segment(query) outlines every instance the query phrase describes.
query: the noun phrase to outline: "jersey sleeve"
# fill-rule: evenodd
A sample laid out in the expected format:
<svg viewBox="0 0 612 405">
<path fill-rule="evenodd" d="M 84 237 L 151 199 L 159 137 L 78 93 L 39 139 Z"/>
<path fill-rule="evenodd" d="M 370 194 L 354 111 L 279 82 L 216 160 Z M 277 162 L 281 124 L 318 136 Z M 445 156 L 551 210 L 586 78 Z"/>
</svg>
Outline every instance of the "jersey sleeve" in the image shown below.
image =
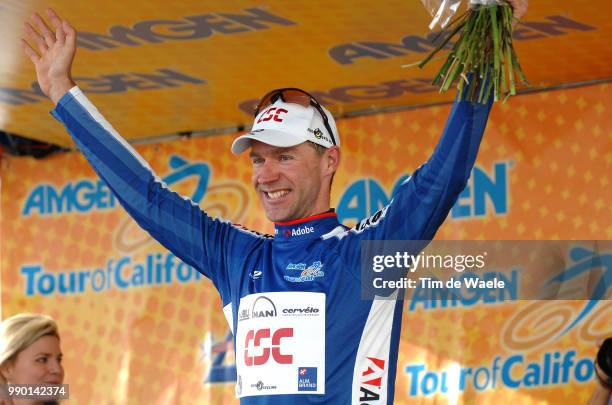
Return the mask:
<svg viewBox="0 0 612 405">
<path fill-rule="evenodd" d="M 400 185 L 390 203 L 370 217 L 359 222 L 341 241 L 341 254 L 357 268 L 360 257 L 359 242 L 366 240 L 420 240 L 427 241 L 432 239 L 466 185 L 470 175 L 486 125 L 492 102 L 485 104 L 474 103 L 463 100 L 456 100 L 453 105 L 442 135 L 431 157 Z"/>
<path fill-rule="evenodd" d="M 228 265 L 239 252 L 235 247 L 239 245 L 242 251 L 248 249 L 248 245 L 254 242 L 253 237 L 246 232 L 242 232 L 223 220 L 209 218 L 203 210 L 194 202 L 168 189 L 147 163 L 117 132 L 104 118 L 78 87 L 74 87 L 60 99 L 56 107 L 51 113 L 57 119 L 64 124 L 75 142 L 95 171 L 107 184 L 122 205 L 135 221 L 153 237 L 182 260 L 209 278 L 220 292 L 224 304 L 230 301 L 230 278 L 228 274 Z"/>
</svg>

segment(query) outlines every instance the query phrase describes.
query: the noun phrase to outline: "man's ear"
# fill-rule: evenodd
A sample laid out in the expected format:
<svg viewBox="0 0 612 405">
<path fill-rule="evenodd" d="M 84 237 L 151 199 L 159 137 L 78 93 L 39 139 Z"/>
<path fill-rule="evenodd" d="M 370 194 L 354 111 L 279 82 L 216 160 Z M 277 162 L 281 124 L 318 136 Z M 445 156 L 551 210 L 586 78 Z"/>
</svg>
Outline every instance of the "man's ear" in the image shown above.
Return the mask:
<svg viewBox="0 0 612 405">
<path fill-rule="evenodd" d="M 337 169 L 339 165 L 341 156 L 340 148 L 337 146 L 332 146 L 326 151 L 325 158 L 325 162 L 326 166 L 325 167 L 327 174 L 333 174 Z"/>
</svg>

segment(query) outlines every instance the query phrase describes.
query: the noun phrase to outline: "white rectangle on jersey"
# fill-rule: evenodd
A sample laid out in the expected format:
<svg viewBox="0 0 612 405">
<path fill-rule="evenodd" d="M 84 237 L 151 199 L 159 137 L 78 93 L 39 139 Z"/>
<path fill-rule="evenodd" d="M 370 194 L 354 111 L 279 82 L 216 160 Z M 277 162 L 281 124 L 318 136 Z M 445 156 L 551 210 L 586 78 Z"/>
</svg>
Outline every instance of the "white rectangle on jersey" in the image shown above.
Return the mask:
<svg viewBox="0 0 612 405">
<path fill-rule="evenodd" d="M 309 292 L 271 292 L 254 294 L 241 298 L 239 307 L 236 340 L 236 352 L 237 378 L 236 393 L 237 397 L 290 394 L 325 394 L 325 294 Z"/>
</svg>

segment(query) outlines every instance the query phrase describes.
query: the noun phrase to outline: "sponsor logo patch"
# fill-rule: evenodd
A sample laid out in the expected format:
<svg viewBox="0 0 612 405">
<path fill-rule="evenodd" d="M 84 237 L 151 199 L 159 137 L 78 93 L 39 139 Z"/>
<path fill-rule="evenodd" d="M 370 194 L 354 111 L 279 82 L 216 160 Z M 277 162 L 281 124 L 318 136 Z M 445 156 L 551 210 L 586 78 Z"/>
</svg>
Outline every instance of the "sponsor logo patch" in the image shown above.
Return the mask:
<svg viewBox="0 0 612 405">
<path fill-rule="evenodd" d="M 259 296 L 255 301 L 252 307 L 251 314 L 252 318 L 258 318 L 277 317 L 277 310 L 275 305 L 272 300 L 264 296 Z"/>
<path fill-rule="evenodd" d="M 298 370 L 298 391 L 317 391 L 317 367 L 299 367 Z"/>
<path fill-rule="evenodd" d="M 299 275 L 293 276 L 285 275 L 284 278 L 286 281 L 295 282 L 303 282 L 312 281 L 316 278 L 322 277 L 326 274 L 322 271 L 323 265 L 320 261 L 314 261 L 309 267 L 304 263 L 299 263 L 297 264 L 291 263 L 287 266 L 286 270 L 296 271 L 300 271 Z"/>
<path fill-rule="evenodd" d="M 244 309 L 238 314 L 239 316 L 238 320 L 239 322 L 245 320 L 250 319 L 250 313 L 249 309 Z"/>
<path fill-rule="evenodd" d="M 362 371 L 361 375 L 360 394 L 359 402 L 363 405 L 371 405 L 376 404 L 380 400 L 383 382 L 382 382 L 385 371 L 385 360 L 373 357 L 366 357 L 369 361 L 367 369 Z"/>
<path fill-rule="evenodd" d="M 323 139 L 329 143 L 331 144 L 333 143 L 329 137 L 325 136 L 325 134 L 321 131 L 320 127 L 313 130 L 314 129 L 308 128 L 308 132 L 312 133 L 315 138 L 319 140 Z"/>
<path fill-rule="evenodd" d="M 255 384 L 251 384 L 252 389 L 253 388 L 255 388 L 259 391 L 266 390 L 276 390 L 277 388 L 277 386 L 275 385 L 271 385 L 263 383 L 264 382 L 260 380 Z"/>
<path fill-rule="evenodd" d="M 314 227 L 310 226 L 306 226 L 304 227 L 289 229 L 285 229 L 283 232 L 283 236 L 286 237 L 290 237 L 301 236 L 309 234 L 316 232 L 315 231 Z"/>
</svg>

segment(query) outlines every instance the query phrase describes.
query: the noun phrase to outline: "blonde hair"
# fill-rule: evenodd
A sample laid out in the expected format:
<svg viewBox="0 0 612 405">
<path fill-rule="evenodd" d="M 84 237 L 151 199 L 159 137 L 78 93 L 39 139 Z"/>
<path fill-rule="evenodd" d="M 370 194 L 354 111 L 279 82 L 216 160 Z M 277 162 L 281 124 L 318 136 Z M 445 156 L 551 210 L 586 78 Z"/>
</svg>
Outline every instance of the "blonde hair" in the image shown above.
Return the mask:
<svg viewBox="0 0 612 405">
<path fill-rule="evenodd" d="M 0 369 L 14 360 L 19 353 L 40 338 L 44 336 L 51 335 L 59 338 L 58 328 L 56 322 L 50 317 L 42 314 L 26 313 L 11 316 L 0 323 Z M 7 384 L 1 373 L 0 372 L 0 384 Z"/>
</svg>

